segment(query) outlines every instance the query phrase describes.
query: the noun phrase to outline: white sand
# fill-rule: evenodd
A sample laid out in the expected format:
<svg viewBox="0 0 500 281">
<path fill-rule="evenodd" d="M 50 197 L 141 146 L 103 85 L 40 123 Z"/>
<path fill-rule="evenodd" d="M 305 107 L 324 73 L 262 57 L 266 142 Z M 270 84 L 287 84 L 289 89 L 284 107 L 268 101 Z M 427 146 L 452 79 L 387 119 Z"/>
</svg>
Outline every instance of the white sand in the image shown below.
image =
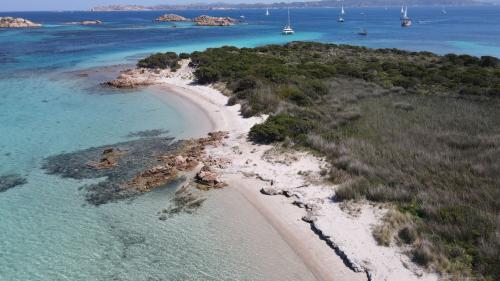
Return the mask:
<svg viewBox="0 0 500 281">
<path fill-rule="evenodd" d="M 354 217 L 340 209 L 340 204 L 330 200 L 336 187 L 324 182 L 320 175 L 321 168 L 329 166 L 327 162 L 306 152 L 288 151 L 279 151 L 273 146 L 255 145 L 247 141 L 246 136 L 250 128 L 255 124 L 264 121 L 266 116 L 244 119 L 239 115 L 240 105 L 226 106 L 228 98 L 219 91 L 209 87 L 192 84 L 192 71 L 185 62 L 180 70 L 158 81 L 170 94 L 174 93 L 182 96 L 200 107 L 211 120 L 214 130 L 228 131 L 231 135 L 222 146 L 208 149 L 208 153 L 213 156 L 231 159 L 232 163 L 227 167 L 220 170 L 226 182 L 241 193 L 260 211 L 304 261 L 318 280 L 365 280 L 369 277 L 373 280 L 438 280 L 438 275 L 427 273 L 409 261 L 400 248 L 378 246 L 372 235 L 372 228 L 379 223 L 386 210 L 369 204 L 359 205 L 360 213 Z M 290 197 L 262 195 L 259 191 L 264 187 L 276 192 L 286 191 Z M 313 223 L 306 223 L 302 219 L 306 215 Z"/>
</svg>

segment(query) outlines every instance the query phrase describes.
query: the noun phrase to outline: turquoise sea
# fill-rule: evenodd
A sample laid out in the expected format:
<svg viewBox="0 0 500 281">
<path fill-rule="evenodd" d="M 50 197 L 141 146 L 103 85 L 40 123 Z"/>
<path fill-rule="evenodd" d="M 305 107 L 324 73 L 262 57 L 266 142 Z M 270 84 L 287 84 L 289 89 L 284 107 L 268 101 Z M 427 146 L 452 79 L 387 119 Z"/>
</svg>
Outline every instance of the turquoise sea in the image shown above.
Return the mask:
<svg viewBox="0 0 500 281">
<path fill-rule="evenodd" d="M 180 11 L 175 13 L 188 17 L 204 14 L 236 17 L 245 16 L 245 23 L 231 27 L 198 27 L 187 24 L 156 24 L 152 20 L 165 12 L 0 12 L 0 16 L 23 17 L 45 25 L 40 29 L 0 30 L 0 175 L 19 174 L 28 182 L 0 193 L 0 280 L 314 280 L 313 276 L 291 248 L 253 207 L 236 193 L 225 190 L 210 193 L 205 204 L 193 214 L 179 214 L 166 221 L 159 221 L 157 212 L 170 206 L 177 185 L 173 184 L 141 197 L 95 207 L 86 203 L 83 186 L 92 182 L 87 180 L 72 180 L 46 174 L 41 168 L 44 158 L 56 154 L 132 140 L 128 133 L 156 129 L 167 130 L 170 137 L 182 138 L 199 135 L 203 130 L 199 115 L 190 113 L 187 105 L 175 98 L 165 99 L 151 89 L 117 91 L 101 87 L 99 83 L 110 77 L 104 66 L 134 64 L 138 59 L 152 52 L 163 51 L 189 52 L 224 45 L 249 47 L 266 44 L 280 44 L 294 40 L 304 40 L 430 51 L 442 54 L 451 52 L 500 57 L 500 7 L 447 7 L 448 15 L 441 15 L 441 7 L 409 7 L 409 13 L 415 24 L 405 29 L 399 26 L 399 7 L 383 8 L 347 8 L 346 23 L 336 23 L 338 9 L 308 9 L 292 10 L 292 24 L 297 33 L 293 36 L 283 36 L 279 34 L 286 20 L 286 10 L 271 10 L 271 16 L 266 17 L 263 10 L 201 11 Z M 99 19 L 105 23 L 98 26 L 68 25 L 64 22 Z M 359 28 L 366 28 L 369 34 L 365 38 L 356 34 Z"/>
</svg>

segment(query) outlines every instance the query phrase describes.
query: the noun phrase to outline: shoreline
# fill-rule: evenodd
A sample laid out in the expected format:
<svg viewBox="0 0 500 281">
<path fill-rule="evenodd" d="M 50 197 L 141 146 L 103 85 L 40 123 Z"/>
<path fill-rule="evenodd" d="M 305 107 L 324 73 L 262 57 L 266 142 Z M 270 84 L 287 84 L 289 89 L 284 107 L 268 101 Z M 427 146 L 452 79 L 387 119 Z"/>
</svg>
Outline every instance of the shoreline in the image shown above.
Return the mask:
<svg viewBox="0 0 500 281">
<path fill-rule="evenodd" d="M 261 181 L 237 173 L 231 174 L 225 173 L 224 178 L 229 187 L 239 194 L 259 212 L 279 234 L 280 236 L 300 258 L 304 264 L 318 280 L 330 280 L 345 281 L 366 280 L 366 274 L 353 271 L 346 266 L 341 258 L 337 256 L 333 250 L 311 230 L 311 226 L 300 219 L 306 213 L 292 204 L 289 199 L 281 196 L 264 196 L 260 192 Z M 157 90 L 164 90 L 163 94 L 172 94 L 182 98 L 192 103 L 206 115 L 212 125 L 212 131 L 227 131 L 231 134 L 236 134 L 238 138 L 247 133 L 253 124 L 263 122 L 266 117 L 254 117 L 246 119 L 239 114 L 240 105 L 226 106 L 228 98 L 219 91 L 209 87 L 190 84 L 187 80 L 179 79 L 177 75 L 160 84 L 149 86 Z"/>
<path fill-rule="evenodd" d="M 240 105 L 227 106 L 228 97 L 212 87 L 194 84 L 193 69 L 184 61 L 181 68 L 176 72 L 157 78 L 153 87 L 164 90 L 165 94 L 182 96 L 186 101 L 196 104 L 210 120 L 214 130 L 228 132 L 228 136 L 219 147 L 206 147 L 206 152 L 210 157 L 229 160 L 230 164 L 226 167 L 219 167 L 215 170 L 230 187 L 246 198 L 251 205 L 255 207 L 278 232 L 284 241 L 294 250 L 314 276 L 319 280 L 438 280 L 438 275 L 427 271 L 413 264 L 403 248 L 379 246 L 372 235 L 372 229 L 381 222 L 388 209 L 379 205 L 364 203 L 339 203 L 331 200 L 336 187 L 326 181 L 320 171 L 329 168 L 329 164 L 325 159 L 314 156 L 307 152 L 288 149 L 278 146 L 253 144 L 247 140 L 247 134 L 252 126 L 265 121 L 267 116 L 244 118 L 240 115 Z"/>
</svg>

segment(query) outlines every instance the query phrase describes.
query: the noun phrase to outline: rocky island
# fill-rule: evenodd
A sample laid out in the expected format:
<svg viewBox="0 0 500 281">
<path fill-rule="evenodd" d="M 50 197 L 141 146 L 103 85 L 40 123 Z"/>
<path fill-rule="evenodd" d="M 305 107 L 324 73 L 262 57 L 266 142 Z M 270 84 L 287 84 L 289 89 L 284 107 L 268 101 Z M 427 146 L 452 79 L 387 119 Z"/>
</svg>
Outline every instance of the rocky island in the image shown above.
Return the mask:
<svg viewBox="0 0 500 281">
<path fill-rule="evenodd" d="M 41 27 L 42 25 L 22 18 L 4 17 L 0 17 L 0 28 L 24 28 Z"/>
<path fill-rule="evenodd" d="M 204 15 L 197 17 L 193 20 L 197 25 L 202 26 L 231 26 L 237 23 L 238 22 L 234 19 L 229 17 L 213 17 L 205 15 Z"/>
<path fill-rule="evenodd" d="M 159 22 L 193 22 L 199 26 L 230 26 L 235 24 L 239 21 L 229 17 L 214 17 L 203 15 L 197 17 L 193 19 L 186 18 L 182 16 L 174 14 L 166 14 L 159 17 L 154 21 Z"/>
<path fill-rule="evenodd" d="M 156 22 L 186 22 L 191 21 L 191 20 L 182 16 L 174 14 L 166 14 L 162 16 L 161 16 L 156 19 Z"/>
</svg>

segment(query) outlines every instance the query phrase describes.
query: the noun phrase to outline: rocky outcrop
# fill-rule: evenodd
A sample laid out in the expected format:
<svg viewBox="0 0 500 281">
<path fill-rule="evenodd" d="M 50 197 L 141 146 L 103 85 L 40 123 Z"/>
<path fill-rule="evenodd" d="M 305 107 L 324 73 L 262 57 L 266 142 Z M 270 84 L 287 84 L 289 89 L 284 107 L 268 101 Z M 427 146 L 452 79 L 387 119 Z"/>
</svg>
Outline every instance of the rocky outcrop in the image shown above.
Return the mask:
<svg viewBox="0 0 500 281">
<path fill-rule="evenodd" d="M 169 182 L 176 179 L 181 175 L 192 171 L 202 163 L 204 165 L 200 172 L 198 172 L 195 178 L 196 183 L 198 183 L 197 187 L 202 190 L 207 190 L 215 188 L 221 188 L 225 186 L 218 174 L 212 171 L 211 167 L 219 167 L 224 161 L 220 159 L 215 159 L 206 155 L 205 150 L 206 146 L 218 146 L 221 142 L 227 136 L 227 132 L 211 132 L 208 137 L 192 140 L 185 141 L 184 147 L 180 153 L 161 156 L 158 157 L 158 165 L 155 166 L 137 175 L 129 182 L 122 185 L 122 189 L 131 189 L 140 192 L 148 192 Z"/>
<path fill-rule="evenodd" d="M 161 16 L 156 19 L 156 22 L 184 22 L 191 21 L 190 19 L 183 17 L 179 15 L 173 14 L 166 14 L 162 16 Z"/>
<path fill-rule="evenodd" d="M 217 188 L 222 188 L 226 186 L 226 183 L 223 182 L 220 175 L 216 172 L 209 166 L 204 166 L 196 175 L 195 179 L 197 183 L 201 185 L 200 189 L 207 190 Z"/>
<path fill-rule="evenodd" d="M 193 20 L 197 25 L 202 26 L 229 26 L 233 25 L 237 23 L 237 20 L 234 19 L 229 17 L 212 17 L 204 15 L 197 17 Z"/>
<path fill-rule="evenodd" d="M 119 76 L 114 80 L 104 83 L 105 85 L 117 88 L 134 88 L 142 86 L 147 86 L 157 84 L 159 80 L 163 77 L 167 77 L 171 72 L 168 70 L 155 70 L 143 68 L 137 68 L 135 69 L 129 69 L 121 72 Z"/>
<path fill-rule="evenodd" d="M 17 186 L 26 184 L 27 180 L 19 175 L 15 174 L 10 174 L 8 175 L 0 176 L 0 193 L 8 190 L 12 188 Z"/>
<path fill-rule="evenodd" d="M 78 25 L 97 25 L 102 24 L 102 21 L 98 20 L 84 20 L 86 21 L 69 22 L 65 23 L 67 24 Z"/>
<path fill-rule="evenodd" d="M 0 17 L 0 28 L 26 28 L 41 27 L 42 25 L 22 18 L 4 17 Z"/>
</svg>

